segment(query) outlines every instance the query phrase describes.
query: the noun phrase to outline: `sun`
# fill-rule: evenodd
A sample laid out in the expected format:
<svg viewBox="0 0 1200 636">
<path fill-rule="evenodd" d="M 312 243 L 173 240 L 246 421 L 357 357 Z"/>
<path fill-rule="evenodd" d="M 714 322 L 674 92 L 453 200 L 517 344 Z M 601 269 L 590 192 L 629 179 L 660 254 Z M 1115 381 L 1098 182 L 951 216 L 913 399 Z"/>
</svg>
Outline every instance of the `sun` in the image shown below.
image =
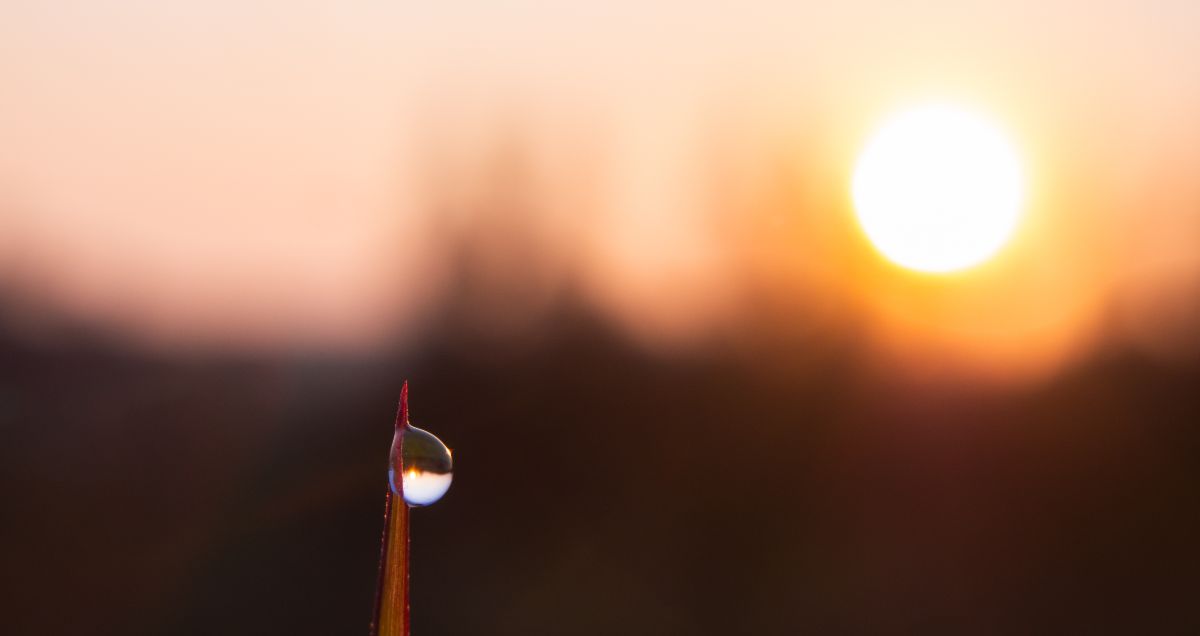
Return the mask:
<svg viewBox="0 0 1200 636">
<path fill-rule="evenodd" d="M 938 104 L 916 107 L 893 116 L 877 131 L 860 155 L 852 178 L 852 194 L 858 221 L 872 244 L 888 259 L 910 269 L 933 273 L 947 273 L 978 265 L 996 253 L 1012 236 L 1020 217 L 1024 186 L 1020 161 L 1016 151 L 997 126 L 983 118 L 956 107 Z"/>
</svg>

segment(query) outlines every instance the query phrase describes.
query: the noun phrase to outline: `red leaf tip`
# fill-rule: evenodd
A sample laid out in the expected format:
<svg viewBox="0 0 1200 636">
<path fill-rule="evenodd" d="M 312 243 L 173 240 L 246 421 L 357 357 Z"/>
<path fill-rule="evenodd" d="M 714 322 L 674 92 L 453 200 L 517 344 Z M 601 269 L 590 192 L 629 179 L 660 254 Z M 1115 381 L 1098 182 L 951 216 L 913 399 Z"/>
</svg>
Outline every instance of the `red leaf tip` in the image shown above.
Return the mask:
<svg viewBox="0 0 1200 636">
<path fill-rule="evenodd" d="M 409 420 L 408 399 L 408 382 L 406 379 L 402 386 L 400 397 L 399 407 L 395 424 L 397 428 L 407 425 Z"/>
</svg>

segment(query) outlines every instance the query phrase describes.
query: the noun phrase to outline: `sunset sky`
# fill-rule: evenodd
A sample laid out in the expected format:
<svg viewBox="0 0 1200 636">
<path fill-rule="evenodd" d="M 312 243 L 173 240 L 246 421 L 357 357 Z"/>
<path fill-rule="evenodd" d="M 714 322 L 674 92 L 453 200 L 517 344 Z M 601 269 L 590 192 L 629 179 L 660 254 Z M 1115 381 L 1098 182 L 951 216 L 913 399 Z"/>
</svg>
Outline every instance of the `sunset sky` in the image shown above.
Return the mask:
<svg viewBox="0 0 1200 636">
<path fill-rule="evenodd" d="M 1107 341 L 1133 345 L 1168 357 L 1196 349 L 1200 277 L 1200 10 L 1193 2 L 850 2 L 808 7 L 772 2 L 740 6 L 735 16 L 717 3 L 488 3 L 471 8 L 400 3 L 218 3 L 5 3 L 0 11 L 0 293 L 31 317 L 14 328 L 36 334 L 44 316 L 66 316 L 148 347 L 363 350 L 419 334 L 432 309 L 446 302 L 458 252 L 470 253 L 485 309 L 520 327 L 561 293 L 576 293 L 647 345 L 684 347 L 754 321 L 769 320 L 805 330 L 865 329 L 886 361 L 940 353 L 986 370 L 1051 370 Z M 914 275 L 880 260 L 853 223 L 849 197 L 850 172 L 872 129 L 897 108 L 929 98 L 961 104 L 1001 124 L 1022 156 L 1029 183 L 1021 226 L 998 256 L 973 270 L 943 279 Z"/>
<path fill-rule="evenodd" d="M 438 503 L 411 513 L 411 623 L 416 634 L 626 636 L 765 634 L 1200 634 L 1200 116 L 1200 1 L 850 0 L 836 2 L 259 0 L 0 0 L 0 565 L 0 630 L 7 636 L 62 634 L 366 634 L 373 614 L 397 395 L 411 382 L 412 422 L 446 444 L 429 466 Z"/>
</svg>

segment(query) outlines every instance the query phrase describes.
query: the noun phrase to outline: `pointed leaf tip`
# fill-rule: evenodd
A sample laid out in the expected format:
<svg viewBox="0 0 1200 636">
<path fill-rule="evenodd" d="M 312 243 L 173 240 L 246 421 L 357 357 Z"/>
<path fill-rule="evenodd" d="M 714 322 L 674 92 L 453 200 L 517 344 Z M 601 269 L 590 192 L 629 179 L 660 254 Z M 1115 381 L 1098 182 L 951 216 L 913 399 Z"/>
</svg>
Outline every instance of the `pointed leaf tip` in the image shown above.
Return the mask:
<svg viewBox="0 0 1200 636">
<path fill-rule="evenodd" d="M 407 425 L 409 420 L 408 401 L 408 382 L 406 379 L 402 386 L 400 397 L 399 407 L 395 424 L 397 428 Z"/>
</svg>

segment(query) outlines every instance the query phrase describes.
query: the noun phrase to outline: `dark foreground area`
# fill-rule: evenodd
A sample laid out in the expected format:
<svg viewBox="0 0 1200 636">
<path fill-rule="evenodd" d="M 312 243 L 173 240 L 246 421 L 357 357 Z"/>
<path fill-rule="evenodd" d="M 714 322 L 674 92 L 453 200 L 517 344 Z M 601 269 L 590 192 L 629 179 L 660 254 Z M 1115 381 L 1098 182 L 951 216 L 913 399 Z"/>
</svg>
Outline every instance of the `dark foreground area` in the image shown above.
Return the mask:
<svg viewBox="0 0 1200 636">
<path fill-rule="evenodd" d="M 413 626 L 416 634 L 833 634 L 1194 633 L 1200 630 L 1200 368 L 1165 367 L 1119 352 L 1104 354 L 1046 386 L 1018 391 L 915 388 L 867 377 L 850 342 L 654 355 L 643 353 L 581 313 L 567 311 L 535 341 L 500 343 L 444 328 L 409 354 L 350 359 L 299 355 L 264 358 L 136 353 L 86 334 L 39 346 L 6 336 L 0 343 L 0 539 L 5 634 L 365 634 L 372 605 L 391 424 L 401 380 L 412 380 L 413 423 L 436 432 L 455 450 L 456 483 L 442 503 L 413 513 Z"/>
</svg>

